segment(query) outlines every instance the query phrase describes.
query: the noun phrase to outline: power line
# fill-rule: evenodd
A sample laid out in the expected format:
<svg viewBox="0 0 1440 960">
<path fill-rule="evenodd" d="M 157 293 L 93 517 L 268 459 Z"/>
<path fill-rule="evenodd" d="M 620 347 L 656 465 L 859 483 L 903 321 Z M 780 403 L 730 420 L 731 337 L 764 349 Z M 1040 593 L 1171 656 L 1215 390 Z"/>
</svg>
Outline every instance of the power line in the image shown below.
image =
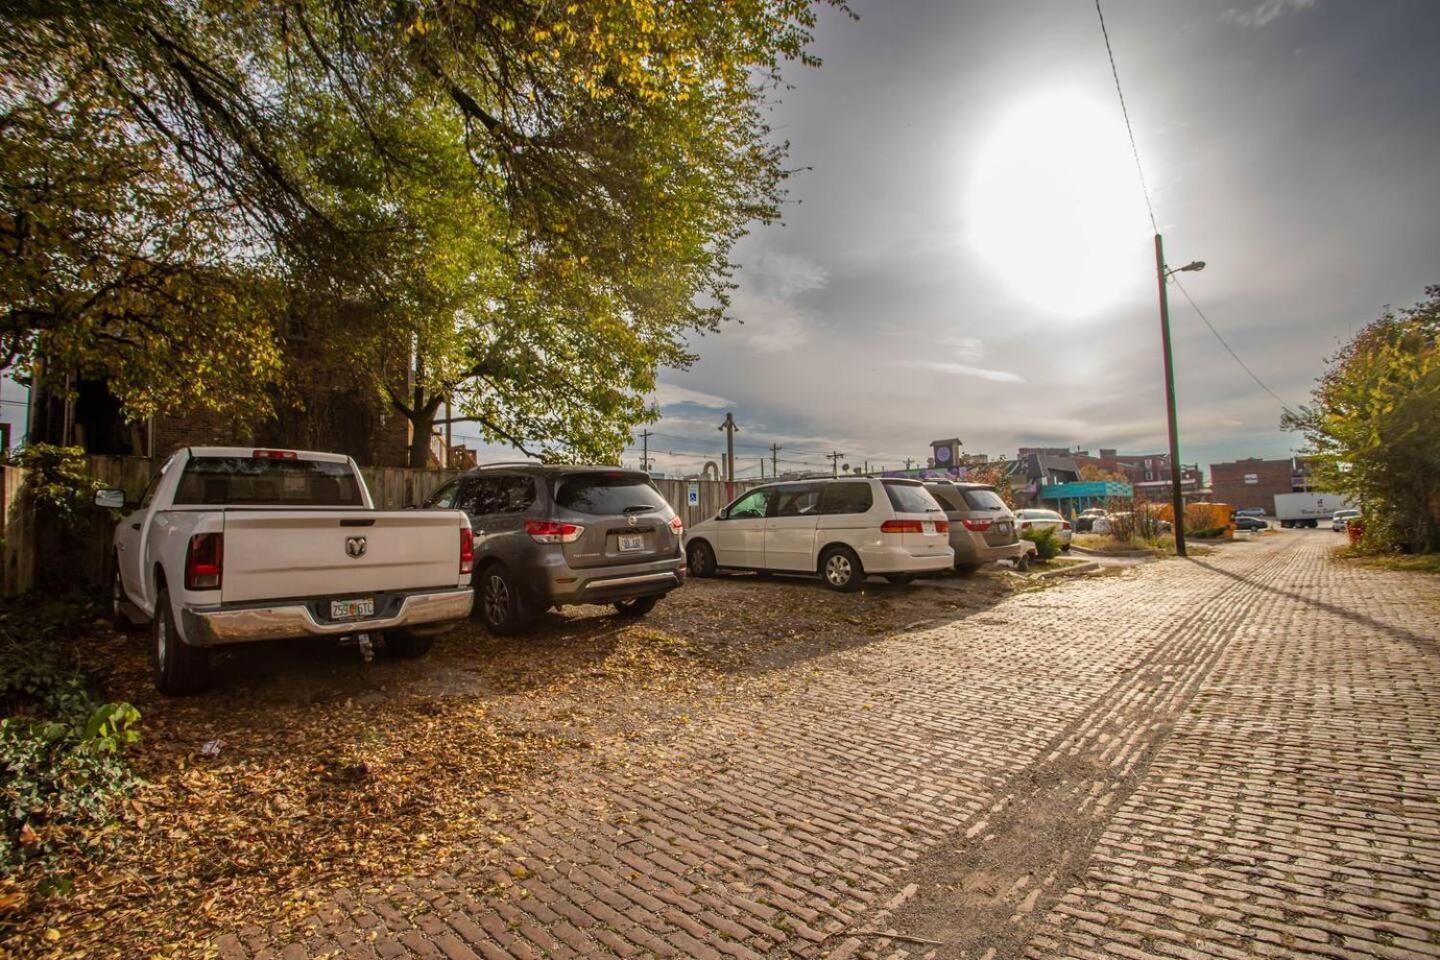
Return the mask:
<svg viewBox="0 0 1440 960">
<path fill-rule="evenodd" d="M 1293 413 L 1293 407 L 1288 404 L 1257 375 L 1243 360 L 1208 319 L 1198 305 L 1185 288 L 1177 276 L 1171 276 L 1177 287 L 1190 305 L 1205 325 L 1234 360 L 1250 377 L 1253 381 L 1278 402 L 1284 411 Z"/>
<path fill-rule="evenodd" d="M 1100 0 L 1096 0 L 1096 8 L 1113 76 L 1133 154 L 1152 227 L 1155 233 L 1159 233 L 1156 219 L 1129 115 L 1106 25 Z"/>
</svg>

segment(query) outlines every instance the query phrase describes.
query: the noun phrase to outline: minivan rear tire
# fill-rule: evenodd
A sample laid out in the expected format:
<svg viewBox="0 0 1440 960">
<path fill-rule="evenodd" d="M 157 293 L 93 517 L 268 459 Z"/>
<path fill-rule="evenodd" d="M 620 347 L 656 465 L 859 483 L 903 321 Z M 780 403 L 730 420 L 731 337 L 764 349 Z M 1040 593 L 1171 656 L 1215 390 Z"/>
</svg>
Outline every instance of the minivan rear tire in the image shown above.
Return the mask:
<svg viewBox="0 0 1440 960">
<path fill-rule="evenodd" d="M 476 606 L 481 620 L 489 633 L 498 636 L 510 636 L 522 633 L 530 627 L 533 618 L 522 600 L 518 586 L 509 570 L 500 563 L 492 563 L 481 571 L 476 583 Z"/>
<path fill-rule="evenodd" d="M 696 541 L 690 545 L 687 551 L 687 563 L 690 575 L 699 578 L 709 578 L 715 575 L 717 568 L 715 556 L 712 548 L 704 541 Z"/>
<path fill-rule="evenodd" d="M 822 553 L 819 564 L 819 573 L 828 588 L 841 592 L 854 592 L 862 587 L 866 575 L 857 554 L 847 546 L 831 546 Z"/>
</svg>

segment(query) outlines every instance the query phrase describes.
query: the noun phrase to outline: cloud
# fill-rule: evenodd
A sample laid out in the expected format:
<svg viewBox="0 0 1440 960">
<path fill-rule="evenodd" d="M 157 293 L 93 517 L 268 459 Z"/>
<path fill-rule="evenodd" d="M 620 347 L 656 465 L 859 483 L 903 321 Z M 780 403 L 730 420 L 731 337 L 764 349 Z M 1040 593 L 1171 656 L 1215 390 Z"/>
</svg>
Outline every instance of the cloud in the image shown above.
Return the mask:
<svg viewBox="0 0 1440 960">
<path fill-rule="evenodd" d="M 810 338 L 813 316 L 808 303 L 810 295 L 824 289 L 829 279 L 828 271 L 814 260 L 798 255 L 762 250 L 746 259 L 737 279 L 739 286 L 733 297 L 731 314 L 742 322 L 738 335 L 752 349 L 761 353 L 780 353 L 804 345 Z"/>
<path fill-rule="evenodd" d="M 734 405 L 731 400 L 711 394 L 672 384 L 658 383 L 654 393 L 655 402 L 662 407 L 683 404 L 688 404 L 711 409 L 723 409 Z"/>
<path fill-rule="evenodd" d="M 895 361 L 896 366 L 933 370 L 984 379 L 989 381 L 1023 383 L 1024 379 L 1016 373 L 1001 370 L 981 368 L 966 364 L 946 361 L 914 360 Z"/>
<path fill-rule="evenodd" d="M 1234 22 L 1245 28 L 1261 28 L 1265 26 L 1288 13 L 1306 11 L 1314 7 L 1315 0 L 1264 0 L 1250 10 L 1228 9 L 1221 14 L 1222 21 Z"/>
</svg>

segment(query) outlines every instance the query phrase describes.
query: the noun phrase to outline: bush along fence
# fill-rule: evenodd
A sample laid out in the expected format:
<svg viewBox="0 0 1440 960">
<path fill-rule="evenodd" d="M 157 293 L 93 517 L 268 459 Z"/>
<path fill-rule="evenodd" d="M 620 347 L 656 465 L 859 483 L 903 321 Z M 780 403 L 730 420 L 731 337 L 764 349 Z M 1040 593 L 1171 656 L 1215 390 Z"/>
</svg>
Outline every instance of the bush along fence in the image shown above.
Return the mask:
<svg viewBox="0 0 1440 960">
<path fill-rule="evenodd" d="M 91 506 L 93 490 L 104 487 L 122 488 L 128 505 L 138 504 L 159 462 L 143 458 L 95 456 L 76 456 L 64 465 L 54 447 L 42 464 L 0 467 L 0 596 L 17 596 L 38 589 L 63 592 L 91 592 L 105 589 L 110 581 L 112 534 L 121 514 Z M 459 471 L 363 466 L 361 470 L 377 509 L 399 509 L 418 506 Z M 656 486 L 688 527 L 714 516 L 735 497 L 759 483 L 755 481 L 656 480 Z"/>
</svg>

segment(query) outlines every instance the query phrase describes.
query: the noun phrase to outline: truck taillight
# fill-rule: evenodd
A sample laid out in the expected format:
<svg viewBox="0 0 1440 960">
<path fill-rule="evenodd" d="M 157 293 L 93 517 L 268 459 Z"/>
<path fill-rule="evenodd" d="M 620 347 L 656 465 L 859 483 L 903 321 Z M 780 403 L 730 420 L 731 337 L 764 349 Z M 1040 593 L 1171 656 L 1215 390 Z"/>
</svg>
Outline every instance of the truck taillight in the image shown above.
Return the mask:
<svg viewBox="0 0 1440 960">
<path fill-rule="evenodd" d="M 468 525 L 460 528 L 459 572 L 463 574 L 472 572 L 474 561 L 473 534 L 472 530 Z"/>
<path fill-rule="evenodd" d="M 185 586 L 187 590 L 213 590 L 221 588 L 223 569 L 223 533 L 216 532 L 192 535 L 187 548 L 185 567 Z"/>
<path fill-rule="evenodd" d="M 290 460 L 295 460 L 299 457 L 295 451 L 285 450 L 261 449 L 256 449 L 252 451 L 252 458 L 257 459 Z"/>
<path fill-rule="evenodd" d="M 678 515 L 669 522 L 669 526 L 672 531 L 677 537 L 683 535 L 684 527 L 683 521 Z"/>
<path fill-rule="evenodd" d="M 527 520 L 525 524 L 526 533 L 535 541 L 541 543 L 570 543 L 578 539 L 584 530 L 583 526 L 567 523 L 552 521 Z"/>
</svg>

